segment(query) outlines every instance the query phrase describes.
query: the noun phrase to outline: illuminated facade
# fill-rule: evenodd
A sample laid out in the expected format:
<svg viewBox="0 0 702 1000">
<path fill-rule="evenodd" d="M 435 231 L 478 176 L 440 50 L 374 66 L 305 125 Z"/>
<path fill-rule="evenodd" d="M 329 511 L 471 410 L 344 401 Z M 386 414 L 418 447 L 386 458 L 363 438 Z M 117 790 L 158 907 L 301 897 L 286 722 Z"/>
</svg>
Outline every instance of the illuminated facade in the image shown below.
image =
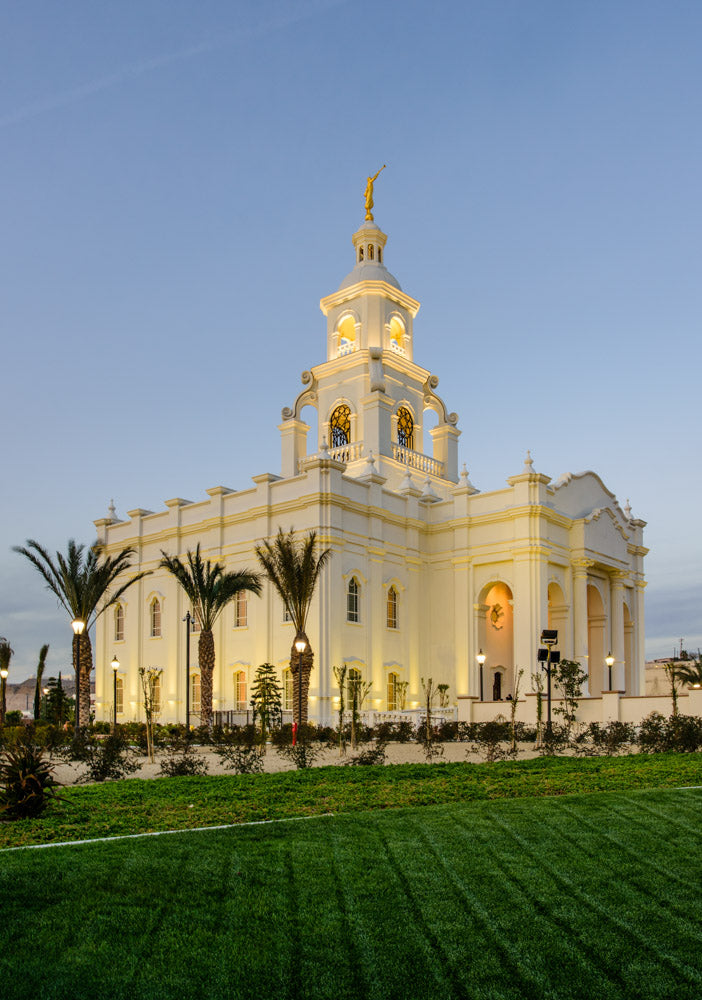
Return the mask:
<svg viewBox="0 0 702 1000">
<path fill-rule="evenodd" d="M 314 528 L 322 545 L 333 550 L 312 607 L 307 630 L 315 657 L 310 690 L 310 717 L 322 721 L 334 717 L 334 665 L 347 664 L 373 685 L 365 708 L 390 712 L 420 704 L 422 676 L 449 685 L 449 701 L 469 718 L 481 693 L 477 651 L 484 651 L 483 701 L 505 699 L 512 689 L 515 668 L 532 670 L 542 628 L 558 628 L 561 656 L 579 660 L 589 673 L 589 695 L 598 697 L 609 682 L 603 657 L 613 652 L 612 688 L 633 695 L 644 694 L 643 523 L 621 506 L 595 473 L 568 474 L 553 482 L 535 469 L 528 453 L 523 469 L 508 479 L 506 489 L 480 493 L 458 467 L 459 420 L 436 393 L 439 378 L 414 362 L 414 323 L 419 307 L 384 266 L 385 236 L 371 219 L 353 235 L 355 265 L 337 291 L 320 301 L 327 323 L 326 360 L 302 373 L 302 391 L 281 416 L 281 473 L 256 475 L 250 490 L 209 489 L 204 501 L 168 500 L 160 513 L 134 508 L 123 522 L 112 516 L 94 522 L 109 552 L 130 543 L 138 552 L 136 568 L 155 571 L 128 591 L 121 606 L 99 619 L 95 651 L 98 717 L 111 713 L 112 655 L 119 657 L 122 719 L 139 718 L 138 666 L 162 667 L 161 720 L 183 720 L 185 697 L 185 634 L 182 620 L 189 607 L 174 579 L 157 568 L 161 550 L 180 555 L 200 543 L 205 557 L 224 561 L 227 567 L 257 569 L 254 545 L 291 525 L 302 534 Z M 294 636 L 278 596 L 266 584 L 262 597 L 243 598 L 226 609 L 216 627 L 215 711 L 243 710 L 256 666 L 267 661 L 278 667 L 289 699 L 291 687 L 285 673 Z M 196 640 L 192 642 L 191 699 L 200 700 Z"/>
</svg>

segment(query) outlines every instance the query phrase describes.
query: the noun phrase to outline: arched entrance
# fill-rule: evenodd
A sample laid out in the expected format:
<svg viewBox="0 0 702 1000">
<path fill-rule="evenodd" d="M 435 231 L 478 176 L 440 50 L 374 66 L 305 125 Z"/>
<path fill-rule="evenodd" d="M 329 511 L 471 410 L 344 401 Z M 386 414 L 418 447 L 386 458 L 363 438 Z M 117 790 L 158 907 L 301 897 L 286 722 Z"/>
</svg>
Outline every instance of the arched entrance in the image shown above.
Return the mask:
<svg viewBox="0 0 702 1000">
<path fill-rule="evenodd" d="M 505 582 L 491 582 L 482 589 L 477 607 L 478 644 L 485 654 L 483 696 L 484 700 L 495 700 L 503 699 L 509 694 L 513 693 L 514 643 L 513 616 L 513 595 L 510 588 Z M 499 691 L 498 698 L 493 699 L 494 691 Z M 495 678 L 499 671 L 499 679 Z"/>
</svg>

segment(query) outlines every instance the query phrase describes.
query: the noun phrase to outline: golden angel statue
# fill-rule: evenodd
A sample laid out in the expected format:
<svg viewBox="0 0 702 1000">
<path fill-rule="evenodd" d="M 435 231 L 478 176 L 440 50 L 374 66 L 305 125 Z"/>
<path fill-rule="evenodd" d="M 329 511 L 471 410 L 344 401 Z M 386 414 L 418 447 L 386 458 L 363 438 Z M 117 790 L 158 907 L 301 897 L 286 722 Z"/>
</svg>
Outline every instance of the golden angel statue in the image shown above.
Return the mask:
<svg viewBox="0 0 702 1000">
<path fill-rule="evenodd" d="M 368 176 L 365 192 L 365 206 L 366 210 L 365 221 L 374 221 L 372 210 L 374 205 L 373 194 L 373 185 L 382 170 L 386 168 L 384 164 L 376 173 L 373 177 Z"/>
</svg>

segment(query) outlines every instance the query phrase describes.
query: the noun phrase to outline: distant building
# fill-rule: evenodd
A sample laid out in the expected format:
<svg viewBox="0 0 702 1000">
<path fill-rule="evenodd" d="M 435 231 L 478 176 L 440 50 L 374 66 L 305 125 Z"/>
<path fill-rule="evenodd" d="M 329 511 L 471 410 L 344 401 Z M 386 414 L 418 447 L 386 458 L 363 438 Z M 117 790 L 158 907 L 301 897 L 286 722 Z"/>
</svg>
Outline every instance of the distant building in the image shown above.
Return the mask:
<svg viewBox="0 0 702 1000">
<path fill-rule="evenodd" d="M 609 685 L 605 656 L 613 654 L 612 687 L 632 695 L 644 694 L 644 523 L 623 507 L 593 471 L 564 475 L 555 481 L 535 469 L 530 454 L 502 490 L 481 493 L 458 464 L 459 419 L 437 394 L 438 377 L 414 361 L 418 346 L 426 354 L 435 336 L 457 337 L 457 331 L 439 331 L 415 339 L 414 321 L 420 306 L 384 266 L 386 236 L 371 219 L 353 233 L 354 266 L 335 292 L 320 300 L 326 320 L 326 360 L 302 372 L 302 389 L 292 405 L 281 412 L 281 472 L 255 475 L 250 489 L 210 488 L 206 500 L 168 499 L 162 512 L 134 508 L 120 521 L 113 512 L 94 523 L 109 553 L 131 544 L 137 553 L 135 569 L 154 572 L 128 590 L 122 603 L 98 619 L 95 648 L 98 718 L 112 714 L 112 656 L 119 656 L 117 716 L 125 721 L 140 716 L 139 666 L 161 667 L 160 716 L 163 721 L 184 719 L 186 598 L 173 578 L 157 568 L 162 550 L 180 556 L 200 542 L 205 556 L 234 568 L 257 569 L 254 546 L 281 528 L 317 532 L 320 544 L 333 550 L 313 604 L 307 631 L 316 658 L 310 687 L 310 717 L 322 721 L 335 717 L 333 665 L 345 663 L 372 685 L 366 708 L 397 711 L 405 681 L 407 708 L 421 703 L 421 677 L 450 685 L 450 699 L 482 697 L 476 653 L 484 651 L 482 700 L 503 699 L 513 691 L 515 667 L 533 669 L 542 628 L 558 628 L 561 656 L 579 660 L 589 674 L 589 694 L 597 696 Z M 223 613 L 216 629 L 215 710 L 245 710 L 255 667 L 266 661 L 277 666 L 290 708 L 289 657 L 294 636 L 277 594 L 266 584 L 262 598 L 244 597 Z M 200 702 L 197 645 L 193 640 L 190 683 L 193 708 Z M 235 437 L 229 436 L 221 461 L 228 477 L 235 467 Z M 490 422 L 489 409 L 469 414 L 469 437 Z"/>
</svg>

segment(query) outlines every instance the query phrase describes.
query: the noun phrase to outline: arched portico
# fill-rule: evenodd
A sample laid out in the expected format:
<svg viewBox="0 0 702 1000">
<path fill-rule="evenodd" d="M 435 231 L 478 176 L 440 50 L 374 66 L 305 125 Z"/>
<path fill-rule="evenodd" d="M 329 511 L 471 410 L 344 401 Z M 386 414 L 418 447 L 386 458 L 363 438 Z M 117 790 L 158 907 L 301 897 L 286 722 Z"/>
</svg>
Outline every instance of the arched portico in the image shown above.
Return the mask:
<svg viewBox="0 0 702 1000">
<path fill-rule="evenodd" d="M 478 645 L 486 656 L 483 671 L 483 700 L 492 700 L 499 683 L 499 698 L 503 699 L 509 694 L 513 693 L 514 643 L 513 595 L 510 587 L 502 581 L 493 581 L 482 588 L 476 605 Z M 495 673 L 501 674 L 498 682 Z"/>
</svg>

